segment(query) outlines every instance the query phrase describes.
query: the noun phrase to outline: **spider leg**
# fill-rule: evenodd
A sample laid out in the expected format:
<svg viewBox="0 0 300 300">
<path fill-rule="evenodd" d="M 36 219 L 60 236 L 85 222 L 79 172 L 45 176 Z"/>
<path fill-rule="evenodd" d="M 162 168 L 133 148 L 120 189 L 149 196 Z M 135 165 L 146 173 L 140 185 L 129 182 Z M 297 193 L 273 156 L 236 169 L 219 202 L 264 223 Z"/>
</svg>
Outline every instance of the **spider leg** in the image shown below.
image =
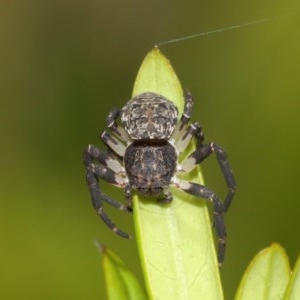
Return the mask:
<svg viewBox="0 0 300 300">
<path fill-rule="evenodd" d="M 164 196 L 163 200 L 160 202 L 167 204 L 171 203 L 173 199 L 173 196 L 171 192 L 169 187 L 165 187 L 163 192 Z"/>
<path fill-rule="evenodd" d="M 193 137 L 195 137 L 197 141 L 197 147 L 199 147 L 201 146 L 204 139 L 204 137 L 201 126 L 197 123 L 193 123 L 195 124 L 190 124 L 183 132 L 180 137 L 175 143 L 175 147 L 179 153 L 182 153 L 186 149 L 190 142 Z"/>
<path fill-rule="evenodd" d="M 181 167 L 183 171 L 187 173 L 191 171 L 196 165 L 200 163 L 208 157 L 214 152 L 219 165 L 225 179 L 226 183 L 228 187 L 228 192 L 223 205 L 224 207 L 224 212 L 227 212 L 235 193 L 236 189 L 236 183 L 228 161 L 227 155 L 225 151 L 218 145 L 214 143 L 209 144 L 201 145 L 182 163 Z"/>
<path fill-rule="evenodd" d="M 123 173 L 125 172 L 124 168 L 120 162 L 118 160 L 112 153 L 108 153 L 104 151 L 93 145 L 88 145 L 84 154 L 84 159 L 86 166 L 91 163 L 95 160 L 101 164 L 107 167 L 112 170 L 116 173 Z"/>
<path fill-rule="evenodd" d="M 190 92 L 188 91 L 186 91 L 184 97 L 185 97 L 184 101 L 185 99 L 184 109 L 180 119 L 175 129 L 172 137 L 175 141 L 179 139 L 184 132 L 190 119 L 192 111 L 193 105 L 193 98 Z"/>
<path fill-rule="evenodd" d="M 164 187 L 163 191 L 162 195 L 163 193 L 163 198 L 158 199 L 158 202 L 162 204 L 170 204 L 172 202 L 173 198 L 173 196 L 170 190 L 169 185 L 168 187 Z"/>
<path fill-rule="evenodd" d="M 180 124 L 181 122 L 180 128 L 182 129 L 184 125 L 188 123 L 190 119 L 193 107 L 193 98 L 192 94 L 188 91 L 186 91 L 184 96 L 185 98 L 184 110 L 182 115 L 181 117 Z"/>
<path fill-rule="evenodd" d="M 84 152 L 84 162 L 87 170 L 86 177 L 87 184 L 89 188 L 93 206 L 97 213 L 106 225 L 113 231 L 120 236 L 124 238 L 131 238 L 128 234 L 119 229 L 108 216 L 105 212 L 103 208 L 103 201 L 104 201 L 116 208 L 125 211 L 130 211 L 126 206 L 111 198 L 107 195 L 101 191 L 98 181 L 102 179 L 117 186 L 125 186 L 125 178 L 115 172 L 107 166 L 100 164 L 96 165 L 92 162 L 95 160 L 101 163 L 103 161 L 107 164 L 108 160 L 110 163 L 111 157 L 106 153 L 101 151 L 94 146 L 90 145 Z"/>
<path fill-rule="evenodd" d="M 114 133 L 123 141 L 127 143 L 128 142 L 130 141 L 130 138 L 124 128 L 117 123 L 116 119 L 120 117 L 121 110 L 117 108 L 114 108 L 109 114 L 106 123 L 107 123 L 107 127 Z"/>
<path fill-rule="evenodd" d="M 121 157 L 123 157 L 125 153 L 126 147 L 123 143 L 122 143 L 116 138 L 112 135 L 105 131 L 104 131 L 101 136 L 101 139 L 104 143 L 105 144 L 118 155 Z"/>
<path fill-rule="evenodd" d="M 185 101 L 183 113 L 176 127 L 172 136 L 175 146 L 179 153 L 181 153 L 185 150 L 193 136 L 197 138 L 197 146 L 201 144 L 204 139 L 204 136 L 201 128 L 198 123 L 191 124 L 188 126 L 190 119 L 193 107 L 193 98 L 190 92 L 186 90 L 185 95 Z"/>
<path fill-rule="evenodd" d="M 125 187 L 124 192 L 125 192 L 126 206 L 128 211 L 132 212 L 133 208 L 132 195 L 132 190 L 129 184 L 128 183 Z"/>
<path fill-rule="evenodd" d="M 176 187 L 184 191 L 189 194 L 211 201 L 213 204 L 214 222 L 218 239 L 219 240 L 218 247 L 218 261 L 220 267 L 223 262 L 225 254 L 226 248 L 226 229 L 224 219 L 224 215 L 225 213 L 223 205 L 219 197 L 209 188 L 199 184 L 182 180 L 176 179 L 174 183 Z"/>
</svg>

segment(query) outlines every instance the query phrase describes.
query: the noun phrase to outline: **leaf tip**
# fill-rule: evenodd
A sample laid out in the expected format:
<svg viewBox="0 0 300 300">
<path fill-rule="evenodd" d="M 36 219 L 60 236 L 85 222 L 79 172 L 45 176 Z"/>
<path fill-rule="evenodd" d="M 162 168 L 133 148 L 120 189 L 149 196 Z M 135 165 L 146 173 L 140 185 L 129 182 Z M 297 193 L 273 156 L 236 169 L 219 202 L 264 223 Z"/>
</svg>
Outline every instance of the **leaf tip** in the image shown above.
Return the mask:
<svg viewBox="0 0 300 300">
<path fill-rule="evenodd" d="M 95 238 L 94 243 L 94 245 L 99 252 L 100 253 L 104 254 L 103 253 L 105 252 L 106 248 L 106 246 L 102 244 L 97 240 Z"/>
</svg>

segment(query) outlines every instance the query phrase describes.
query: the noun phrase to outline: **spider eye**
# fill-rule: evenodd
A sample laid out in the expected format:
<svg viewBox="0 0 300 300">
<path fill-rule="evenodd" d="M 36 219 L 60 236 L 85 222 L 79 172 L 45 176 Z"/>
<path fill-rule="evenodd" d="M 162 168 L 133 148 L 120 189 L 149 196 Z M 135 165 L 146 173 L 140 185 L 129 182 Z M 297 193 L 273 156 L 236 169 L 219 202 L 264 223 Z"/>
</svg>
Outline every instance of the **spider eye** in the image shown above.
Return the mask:
<svg viewBox="0 0 300 300">
<path fill-rule="evenodd" d="M 154 117 L 153 119 L 154 123 L 159 124 L 164 124 L 165 123 L 165 119 L 162 117 Z"/>
<path fill-rule="evenodd" d="M 136 122 L 137 126 L 141 126 L 148 123 L 148 119 L 145 117 L 143 117 L 136 120 Z"/>
<path fill-rule="evenodd" d="M 144 110 L 142 108 L 138 107 L 134 108 L 132 111 L 132 115 L 136 118 L 142 116 L 144 114 Z"/>
<path fill-rule="evenodd" d="M 166 111 L 165 107 L 162 107 L 158 106 L 155 111 L 157 115 L 165 115 Z"/>
</svg>

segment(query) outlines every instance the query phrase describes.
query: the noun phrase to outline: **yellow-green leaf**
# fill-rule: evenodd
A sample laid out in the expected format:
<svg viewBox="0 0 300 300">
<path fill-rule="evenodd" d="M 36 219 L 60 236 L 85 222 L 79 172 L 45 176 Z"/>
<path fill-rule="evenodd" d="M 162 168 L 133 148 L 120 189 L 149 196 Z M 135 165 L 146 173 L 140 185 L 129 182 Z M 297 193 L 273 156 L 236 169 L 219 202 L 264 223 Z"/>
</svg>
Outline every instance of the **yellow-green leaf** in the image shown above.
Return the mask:
<svg viewBox="0 0 300 300">
<path fill-rule="evenodd" d="M 142 266 L 149 295 L 151 299 L 187 299 L 191 300 L 196 299 L 214 300 L 223 299 L 218 266 L 215 253 L 215 247 L 212 235 L 212 227 L 206 206 L 205 201 L 182 192 L 172 189 L 174 200 L 168 205 L 159 203 L 154 199 L 147 199 L 134 195 L 134 217 L 137 240 Z M 158 48 L 154 48 L 145 58 L 138 73 L 133 92 L 133 96 L 148 91 L 158 93 L 173 101 L 181 113 L 184 105 L 183 93 L 180 83 L 170 63 Z M 203 184 L 203 179 L 198 167 L 186 179 Z M 193 146 L 188 149 L 188 153 L 193 150 Z"/>
<path fill-rule="evenodd" d="M 289 281 L 284 300 L 296 300 L 300 299 L 300 256 L 299 256 L 293 271 L 291 277 L 290 281 Z"/>
<path fill-rule="evenodd" d="M 134 275 L 119 257 L 110 250 L 105 247 L 100 247 L 103 254 L 103 266 L 105 277 L 108 299 L 109 300 L 144 300 L 148 299 L 144 290 Z"/>
<path fill-rule="evenodd" d="M 279 245 L 274 243 L 274 244 L 258 253 L 252 261 L 244 274 L 237 292 L 235 300 L 264 300 L 283 299 L 284 295 L 291 272 L 288 258 L 284 249 Z"/>
</svg>

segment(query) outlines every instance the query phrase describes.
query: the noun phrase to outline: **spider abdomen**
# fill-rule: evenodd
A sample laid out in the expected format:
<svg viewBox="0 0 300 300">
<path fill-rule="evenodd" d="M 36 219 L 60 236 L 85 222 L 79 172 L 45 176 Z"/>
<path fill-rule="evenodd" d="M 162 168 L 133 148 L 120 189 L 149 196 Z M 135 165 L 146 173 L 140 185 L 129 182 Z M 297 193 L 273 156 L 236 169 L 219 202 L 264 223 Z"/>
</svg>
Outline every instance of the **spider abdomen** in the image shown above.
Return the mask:
<svg viewBox="0 0 300 300">
<path fill-rule="evenodd" d="M 175 149 L 169 142 L 158 140 L 159 141 L 146 140 L 144 141 L 136 141 L 128 146 L 125 153 L 124 160 L 125 169 L 129 180 L 130 186 L 137 190 L 140 194 L 148 196 L 157 196 L 161 194 L 164 188 L 169 186 L 172 178 L 176 170 L 177 156 Z"/>
</svg>

